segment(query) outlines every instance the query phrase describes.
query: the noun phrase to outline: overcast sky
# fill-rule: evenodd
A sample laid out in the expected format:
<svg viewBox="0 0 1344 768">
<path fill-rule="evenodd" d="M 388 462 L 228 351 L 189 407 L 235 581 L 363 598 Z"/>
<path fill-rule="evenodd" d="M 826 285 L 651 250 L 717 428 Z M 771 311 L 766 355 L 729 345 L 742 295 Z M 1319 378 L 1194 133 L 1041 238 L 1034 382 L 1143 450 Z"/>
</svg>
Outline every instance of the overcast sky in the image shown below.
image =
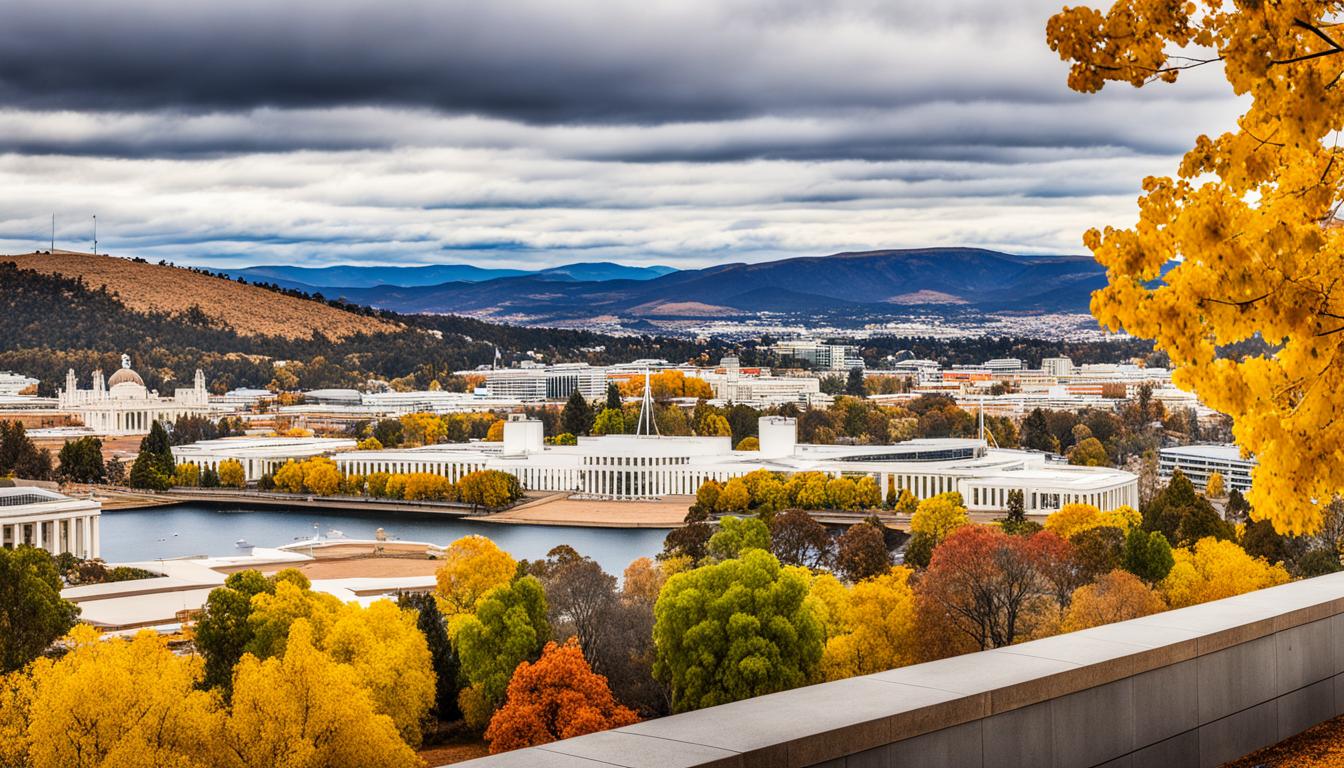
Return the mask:
<svg viewBox="0 0 1344 768">
<path fill-rule="evenodd" d="M 611 0 L 304 0 L 195 3 L 178 0 L 8 0 L 0 37 L 0 250 L 13 253 L 46 246 L 52 212 L 57 216 L 57 248 L 89 249 L 96 213 L 100 251 L 202 265 L 462 262 L 518 268 L 597 260 L 687 266 L 893 247 L 972 245 L 1023 253 L 1079 253 L 1087 226 L 1131 223 L 1142 177 L 1169 173 L 1197 134 L 1226 131 L 1241 109 L 1216 70 L 1188 72 L 1176 86 L 1110 87 L 1095 97 L 1072 94 L 1065 86 L 1066 67 L 1044 44 L 1044 24 L 1060 0 L 695 0 L 615 2 Z"/>
</svg>

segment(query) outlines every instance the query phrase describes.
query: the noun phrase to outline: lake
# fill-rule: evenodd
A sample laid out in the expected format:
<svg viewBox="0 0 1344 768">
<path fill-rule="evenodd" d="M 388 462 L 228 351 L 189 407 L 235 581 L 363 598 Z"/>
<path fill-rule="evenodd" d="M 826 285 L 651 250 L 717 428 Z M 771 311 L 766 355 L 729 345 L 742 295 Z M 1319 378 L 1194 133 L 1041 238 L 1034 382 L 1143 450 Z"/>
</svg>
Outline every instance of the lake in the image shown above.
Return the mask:
<svg viewBox="0 0 1344 768">
<path fill-rule="evenodd" d="M 667 530 L 596 528 L 488 523 L 426 514 L 374 511 L 368 513 L 307 508 L 251 507 L 245 505 L 188 503 L 135 510 L 104 510 L 100 525 L 101 556 L 110 563 L 202 555 L 226 556 L 240 553 L 234 543 L 241 538 L 258 547 L 274 547 L 312 538 L 315 530 L 327 537 L 333 529 L 352 539 L 373 539 L 377 528 L 383 527 L 390 540 L 418 541 L 444 545 L 470 533 L 486 536 L 517 559 L 541 559 L 556 545 L 566 544 L 597 561 L 608 572 L 619 577 L 630 561 L 659 552 Z"/>
</svg>

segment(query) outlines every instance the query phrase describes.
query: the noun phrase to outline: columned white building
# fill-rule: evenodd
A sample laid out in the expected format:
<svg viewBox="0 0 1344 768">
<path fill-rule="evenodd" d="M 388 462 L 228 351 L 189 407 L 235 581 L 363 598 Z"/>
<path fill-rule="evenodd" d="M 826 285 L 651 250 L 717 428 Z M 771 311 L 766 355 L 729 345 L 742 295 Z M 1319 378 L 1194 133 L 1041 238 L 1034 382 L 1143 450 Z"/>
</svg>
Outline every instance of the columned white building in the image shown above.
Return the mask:
<svg viewBox="0 0 1344 768">
<path fill-rule="evenodd" d="M 290 460 L 303 461 L 318 456 L 328 456 L 338 452 L 355 449 L 357 443 L 354 439 L 306 437 L 230 437 L 171 447 L 176 465 L 194 463 L 202 471 L 208 468 L 218 471 L 220 463 L 230 459 L 238 461 L 243 466 L 245 482 L 253 482 L 266 474 L 272 474 Z"/>
<path fill-rule="evenodd" d="M 11 548 L 28 545 L 44 549 L 54 555 L 67 551 L 80 558 L 89 559 L 99 557 L 99 524 L 101 504 L 95 500 L 73 498 L 48 490 L 29 487 L 0 488 L 0 546 Z"/>
<path fill-rule="evenodd" d="M 192 388 L 178 388 L 173 397 L 162 397 L 155 391 L 148 391 L 142 379 L 130 366 L 129 356 L 122 355 L 122 367 L 104 381 L 102 370 L 93 372 L 91 390 L 79 390 L 73 369 L 67 372 L 66 385 L 59 393 L 58 408 L 77 415 L 90 430 L 101 435 L 147 434 L 155 421 L 172 422 L 180 416 L 208 416 L 212 411 L 205 384 L 204 373 L 197 369 Z"/>
<path fill-rule="evenodd" d="M 348 474 L 434 472 L 455 481 L 475 470 L 494 469 L 515 475 L 525 490 L 564 492 L 601 499 L 630 500 L 693 494 L 704 480 L 726 481 L 760 469 L 781 473 L 818 472 L 833 476 L 871 476 L 885 489 L 908 489 L 919 499 L 950 491 L 960 491 L 970 511 L 995 512 L 1005 510 L 1010 491 L 1021 490 L 1028 513 L 1047 514 L 1069 503 L 1091 503 L 1103 509 L 1138 505 L 1137 477 L 1121 470 L 1047 463 L 1044 454 L 989 448 L 984 441 L 972 439 L 923 439 L 887 446 L 797 445 L 795 420 L 779 417 L 763 417 L 760 421 L 760 451 L 734 451 L 729 437 L 674 437 L 642 435 L 615 435 L 579 438 L 576 446 L 545 446 L 540 422 L 515 416 L 506 423 L 502 443 L 443 444 L 403 450 L 351 451 L 334 455 L 335 464 Z"/>
</svg>

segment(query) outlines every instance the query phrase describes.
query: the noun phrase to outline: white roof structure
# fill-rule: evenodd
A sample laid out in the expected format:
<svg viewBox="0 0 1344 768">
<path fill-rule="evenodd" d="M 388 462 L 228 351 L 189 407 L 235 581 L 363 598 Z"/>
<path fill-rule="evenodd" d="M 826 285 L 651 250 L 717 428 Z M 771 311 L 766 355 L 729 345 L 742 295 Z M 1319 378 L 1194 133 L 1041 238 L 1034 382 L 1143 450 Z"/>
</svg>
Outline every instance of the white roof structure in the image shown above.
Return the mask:
<svg viewBox="0 0 1344 768">
<path fill-rule="evenodd" d="M 230 459 L 237 460 L 243 465 L 245 480 L 251 481 L 274 471 L 291 459 L 301 460 L 356 448 L 354 439 L 306 437 L 229 437 L 172 447 L 176 464 L 194 463 L 203 470 L 208 467 L 217 470 L 222 461 Z"/>
<path fill-rule="evenodd" d="M 724 481 L 761 469 L 782 473 L 821 472 L 832 475 L 866 475 L 876 478 L 880 488 L 908 488 L 918 499 L 949 491 L 960 491 L 972 511 L 1004 510 L 1009 490 L 1023 490 L 1028 511 L 1044 514 L 1074 501 L 1092 503 L 1104 509 L 1137 504 L 1137 478 L 1121 470 L 1050 464 L 1042 453 L 992 449 L 979 439 L 924 439 L 883 446 L 797 445 L 793 419 L 764 416 L 760 422 L 760 451 L 734 451 L 729 437 L 683 437 L 624 435 L 580 438 L 575 446 L 544 446 L 540 422 L 524 419 L 506 421 L 504 442 L 435 445 L 412 449 L 345 452 L 334 457 L 339 468 L 356 474 L 430 472 L 456 480 L 471 472 L 488 468 L 514 474 L 526 490 L 564 492 L 601 499 L 642 499 L 691 494 L 706 480 Z"/>
<path fill-rule="evenodd" d="M 0 546 L 15 547 L 25 544 L 44 549 L 54 555 L 67 551 L 81 558 L 94 558 L 99 556 L 99 520 L 102 504 L 90 498 L 75 498 L 42 488 L 21 486 L 0 488 Z"/>
</svg>

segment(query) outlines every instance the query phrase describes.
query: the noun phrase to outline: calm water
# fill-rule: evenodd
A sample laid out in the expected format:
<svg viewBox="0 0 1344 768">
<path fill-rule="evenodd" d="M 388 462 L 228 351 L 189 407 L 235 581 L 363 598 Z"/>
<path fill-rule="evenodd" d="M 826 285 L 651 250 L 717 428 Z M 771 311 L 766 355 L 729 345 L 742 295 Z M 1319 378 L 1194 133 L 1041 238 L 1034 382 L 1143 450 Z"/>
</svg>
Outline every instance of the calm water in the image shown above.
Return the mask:
<svg viewBox="0 0 1344 768">
<path fill-rule="evenodd" d="M 518 559 L 539 559 L 553 547 L 564 543 L 599 562 L 607 572 L 619 576 L 629 561 L 658 553 L 667 531 L 655 529 L 619 529 L 495 524 L 400 512 L 359 513 L 305 508 L 255 507 L 194 503 L 138 510 L 104 511 L 101 520 L 101 554 L 109 563 L 200 555 L 237 555 L 236 540 L 244 539 L 256 546 L 273 547 L 311 538 L 316 528 L 325 536 L 334 529 L 353 539 L 372 539 L 378 527 L 384 528 L 390 539 L 426 542 L 445 545 L 462 536 L 474 533 L 487 536 Z"/>
</svg>

